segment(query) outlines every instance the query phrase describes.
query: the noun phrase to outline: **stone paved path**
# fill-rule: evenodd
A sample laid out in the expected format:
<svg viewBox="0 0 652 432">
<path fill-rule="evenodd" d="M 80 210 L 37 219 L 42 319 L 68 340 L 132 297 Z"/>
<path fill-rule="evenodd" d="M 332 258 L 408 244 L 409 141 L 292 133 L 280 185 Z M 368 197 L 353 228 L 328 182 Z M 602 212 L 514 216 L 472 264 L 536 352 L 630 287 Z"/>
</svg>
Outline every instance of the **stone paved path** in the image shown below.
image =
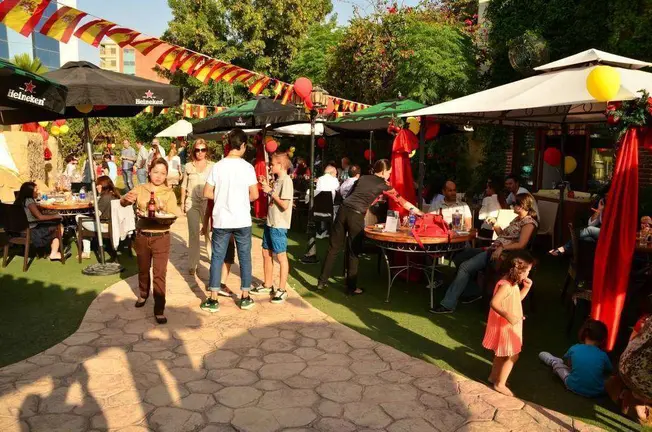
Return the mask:
<svg viewBox="0 0 652 432">
<path fill-rule="evenodd" d="M 198 309 L 208 272 L 206 262 L 197 279 L 186 273 L 185 219 L 175 223 L 171 259 L 168 270 L 168 324 L 160 327 L 154 323 L 151 299 L 144 309 L 134 309 L 136 277 L 114 284 L 95 299 L 76 333 L 43 353 L 0 370 L 0 432 L 47 432 L 114 431 L 126 432 L 241 431 L 315 430 L 341 432 L 383 429 L 390 432 L 429 431 L 587 430 L 592 429 L 570 418 L 493 392 L 487 387 L 376 342 L 336 322 L 292 293 L 284 305 L 273 305 L 261 298 L 252 311 L 240 311 L 231 299 L 221 300 L 221 312 L 211 315 Z M 254 239 L 254 274 L 261 278 L 260 240 Z M 229 286 L 239 286 L 237 276 L 231 276 Z"/>
</svg>

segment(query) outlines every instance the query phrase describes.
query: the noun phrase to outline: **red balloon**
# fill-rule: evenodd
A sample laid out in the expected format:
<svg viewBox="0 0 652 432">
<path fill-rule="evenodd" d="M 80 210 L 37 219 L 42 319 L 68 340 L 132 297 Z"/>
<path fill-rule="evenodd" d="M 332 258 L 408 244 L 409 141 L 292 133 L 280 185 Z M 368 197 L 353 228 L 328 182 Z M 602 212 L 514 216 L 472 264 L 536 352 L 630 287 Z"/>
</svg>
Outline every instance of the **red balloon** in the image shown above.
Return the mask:
<svg viewBox="0 0 652 432">
<path fill-rule="evenodd" d="M 24 132 L 38 132 L 40 126 L 35 122 L 31 123 L 22 124 L 21 129 Z"/>
<path fill-rule="evenodd" d="M 317 146 L 321 149 L 325 148 L 326 146 L 326 139 L 323 137 L 319 137 L 317 141 Z"/>
<path fill-rule="evenodd" d="M 308 97 L 304 99 L 304 103 L 307 109 L 312 110 L 314 107 L 314 105 L 309 97 Z"/>
<path fill-rule="evenodd" d="M 373 152 L 368 149 L 364 151 L 364 155 L 365 159 L 371 161 L 369 160 L 375 159 L 375 153 Z"/>
<path fill-rule="evenodd" d="M 300 98 L 304 100 L 309 97 L 309 96 L 312 91 L 313 87 L 312 83 L 309 79 L 304 77 L 300 77 L 295 81 L 294 86 L 294 91 Z"/>
<path fill-rule="evenodd" d="M 327 116 L 333 113 L 335 109 L 335 106 L 332 99 L 330 98 L 328 98 L 327 105 L 325 112 L 326 117 Z"/>
<path fill-rule="evenodd" d="M 435 123 L 427 126 L 425 134 L 425 140 L 427 141 L 435 138 L 438 134 L 440 130 L 440 125 L 439 123 Z"/>
<path fill-rule="evenodd" d="M 273 153 L 277 150 L 278 146 L 278 143 L 274 140 L 270 140 L 265 143 L 265 148 L 268 153 Z"/>
<path fill-rule="evenodd" d="M 67 123 L 65 119 L 60 119 L 55 121 L 54 120 L 53 124 L 60 127 L 61 126 Z"/>
<path fill-rule="evenodd" d="M 38 132 L 41 134 L 41 135 L 44 142 L 45 144 L 48 141 L 49 137 L 49 133 L 44 129 L 43 129 Z"/>
<path fill-rule="evenodd" d="M 558 149 L 554 148 L 549 148 L 545 150 L 544 155 L 544 161 L 549 165 L 554 166 L 558 166 L 561 162 L 561 153 Z"/>
</svg>

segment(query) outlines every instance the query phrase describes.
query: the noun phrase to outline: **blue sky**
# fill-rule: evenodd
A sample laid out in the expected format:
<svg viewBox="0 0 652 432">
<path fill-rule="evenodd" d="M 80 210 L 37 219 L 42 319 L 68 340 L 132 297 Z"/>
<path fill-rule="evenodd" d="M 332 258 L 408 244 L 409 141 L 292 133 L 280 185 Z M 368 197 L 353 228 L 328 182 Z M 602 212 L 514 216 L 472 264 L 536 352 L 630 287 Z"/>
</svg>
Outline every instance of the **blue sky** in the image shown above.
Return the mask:
<svg viewBox="0 0 652 432">
<path fill-rule="evenodd" d="M 91 14 L 152 36 L 160 36 L 167 27 L 168 21 L 172 19 L 171 11 L 168 6 L 167 0 L 113 0 L 109 1 L 103 0 L 78 0 L 77 8 Z M 365 0 L 333 0 L 334 11 L 337 15 L 339 24 L 345 24 L 353 14 L 353 3 L 358 5 L 364 10 L 369 3 Z M 95 48 L 80 41 L 79 45 L 80 53 L 80 59 L 90 61 L 94 63 L 99 63 L 99 48 Z M 415 5 L 418 0 L 406 0 L 398 3 L 408 5 Z"/>
</svg>

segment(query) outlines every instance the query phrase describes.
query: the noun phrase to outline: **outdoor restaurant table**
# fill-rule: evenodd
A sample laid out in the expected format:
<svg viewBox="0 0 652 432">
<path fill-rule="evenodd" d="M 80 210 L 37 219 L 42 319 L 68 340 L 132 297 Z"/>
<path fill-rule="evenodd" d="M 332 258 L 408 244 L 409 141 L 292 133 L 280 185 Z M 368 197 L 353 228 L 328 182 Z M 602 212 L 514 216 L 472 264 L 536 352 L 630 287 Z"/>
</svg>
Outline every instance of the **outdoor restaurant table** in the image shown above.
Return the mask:
<svg viewBox="0 0 652 432">
<path fill-rule="evenodd" d="M 91 201 L 75 201 L 53 202 L 44 202 L 42 201 L 37 203 L 40 209 L 56 212 L 63 217 L 73 217 L 79 214 L 83 214 L 85 215 L 93 213 L 93 206 Z"/>
<path fill-rule="evenodd" d="M 434 303 L 434 290 L 442 283 L 435 280 L 437 260 L 433 259 L 432 265 L 410 262 L 410 254 L 440 256 L 465 249 L 468 241 L 472 241 L 476 238 L 477 232 L 474 228 L 467 232 L 458 234 L 452 230 L 452 237 L 419 237 L 424 247 L 422 248 L 410 233 L 409 228 L 402 227 L 395 233 L 384 232 L 376 225 L 367 225 L 365 229 L 365 238 L 380 249 L 386 263 L 388 275 L 387 297 L 385 302 L 389 302 L 392 285 L 397 276 L 407 270 L 409 279 L 409 270 L 413 268 L 423 271 L 427 278 L 430 291 L 430 302 L 432 308 Z M 391 265 L 387 253 L 389 251 L 406 253 L 406 264 Z M 392 270 L 396 271 L 392 276 Z"/>
</svg>

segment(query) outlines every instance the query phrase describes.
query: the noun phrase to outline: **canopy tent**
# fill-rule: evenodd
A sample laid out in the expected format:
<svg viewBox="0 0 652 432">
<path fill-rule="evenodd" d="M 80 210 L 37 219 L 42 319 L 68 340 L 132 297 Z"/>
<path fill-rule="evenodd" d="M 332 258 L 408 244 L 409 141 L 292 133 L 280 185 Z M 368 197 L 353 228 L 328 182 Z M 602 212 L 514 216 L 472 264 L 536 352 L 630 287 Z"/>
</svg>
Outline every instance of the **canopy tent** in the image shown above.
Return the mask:
<svg viewBox="0 0 652 432">
<path fill-rule="evenodd" d="M 66 87 L 53 81 L 20 68 L 4 60 L 0 60 L 0 108 L 0 124 L 4 125 L 30 122 L 34 121 L 34 115 L 39 114 L 45 116 L 55 116 L 62 113 L 65 109 L 66 97 L 68 91 Z"/>
<path fill-rule="evenodd" d="M 642 89 L 652 93 L 652 74 L 638 70 L 651 64 L 591 49 L 567 58 L 536 68 L 541 74 L 401 115 L 402 117 L 415 116 L 432 116 L 442 123 L 483 123 L 507 125 L 538 127 L 553 125 L 572 124 L 605 123 L 606 103 L 595 100 L 589 93 L 586 87 L 586 79 L 590 72 L 599 65 L 612 65 L 621 75 L 621 88 L 614 100 L 630 100 L 638 97 Z"/>
<path fill-rule="evenodd" d="M 235 128 L 250 129 L 262 128 L 269 124 L 279 124 L 301 122 L 309 120 L 304 110 L 291 103 L 283 104 L 281 102 L 265 97 L 258 97 L 227 109 L 203 120 L 193 125 L 193 134 L 198 135 L 223 130 Z"/>
<path fill-rule="evenodd" d="M 560 124 L 564 133 L 569 124 L 605 123 L 606 103 L 598 101 L 588 93 L 586 81 L 588 76 L 599 64 L 613 67 L 620 74 L 621 86 L 613 101 L 625 101 L 641 97 L 641 91 L 652 92 L 652 74 L 638 70 L 652 64 L 592 49 L 536 68 L 542 74 L 402 115 L 404 116 L 431 116 L 442 122 L 479 123 L 541 127 Z M 606 348 L 613 349 L 616 340 L 622 311 L 627 293 L 637 225 L 638 187 L 638 146 L 640 139 L 650 132 L 645 128 L 629 130 L 621 143 L 616 160 L 617 164 L 612 179 L 611 195 L 604 216 L 596 254 L 593 282 L 592 318 L 603 321 L 610 330 Z M 565 132 L 561 138 L 562 161 L 564 160 Z M 560 193 L 560 214 L 562 214 L 564 193 Z"/>
<path fill-rule="evenodd" d="M 360 134 L 365 135 L 369 132 L 374 131 L 386 131 L 392 118 L 408 112 L 424 108 L 424 104 L 408 99 L 403 100 L 387 101 L 372 106 L 360 111 L 349 114 L 331 122 L 327 122 L 327 126 L 338 132 L 349 134 Z"/>
<path fill-rule="evenodd" d="M 266 131 L 268 135 L 277 136 L 310 136 L 310 123 L 296 123 L 271 129 L 269 128 L 274 126 L 272 125 L 266 125 Z M 200 134 L 192 134 L 191 137 L 196 139 L 198 138 L 202 138 L 206 140 L 216 140 L 221 139 L 224 134 L 228 132 L 228 130 L 219 131 Z M 317 122 L 315 125 L 315 136 L 333 136 L 338 134 L 328 127 L 322 122 Z M 244 129 L 243 131 L 248 135 L 255 135 L 263 129 Z"/>
<path fill-rule="evenodd" d="M 89 117 L 129 117 L 134 116 L 150 105 L 162 108 L 179 105 L 182 101 L 182 90 L 177 87 L 121 73 L 104 70 L 88 62 L 68 62 L 62 68 L 45 74 L 46 78 L 55 80 L 67 86 L 68 92 L 64 113 L 49 119 L 66 118 L 84 118 L 88 161 L 93 161 L 93 154 L 88 121 Z M 105 266 L 98 209 L 95 173 L 92 169 L 92 194 L 95 213 L 95 224 L 100 250 L 101 264 L 96 267 L 91 266 L 83 271 L 87 274 L 105 274 L 119 272 L 121 267 Z M 42 120 L 40 117 L 30 121 Z"/>
<path fill-rule="evenodd" d="M 160 132 L 155 137 L 184 137 L 192 133 L 193 128 L 191 123 L 184 119 L 182 119 Z"/>
</svg>

